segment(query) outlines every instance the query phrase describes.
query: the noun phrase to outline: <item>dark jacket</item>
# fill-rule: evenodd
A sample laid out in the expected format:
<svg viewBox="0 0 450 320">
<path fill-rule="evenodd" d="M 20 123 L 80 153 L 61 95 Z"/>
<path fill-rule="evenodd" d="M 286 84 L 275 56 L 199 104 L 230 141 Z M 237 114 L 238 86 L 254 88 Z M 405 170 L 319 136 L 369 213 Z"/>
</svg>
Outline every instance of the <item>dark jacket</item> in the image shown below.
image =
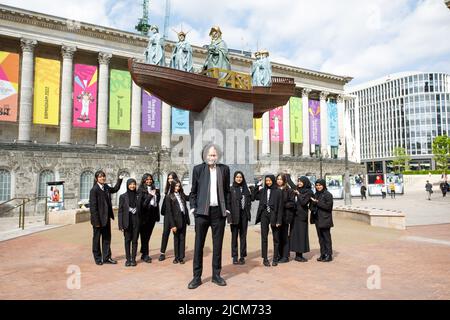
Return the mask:
<svg viewBox="0 0 450 320">
<path fill-rule="evenodd" d="M 91 216 L 91 223 L 94 227 L 99 225 L 103 227 L 107 225 L 109 218 L 114 219 L 114 215 L 112 207 L 111 194 L 119 191 L 123 179 L 118 179 L 115 186 L 111 187 L 104 183 L 104 191 L 102 191 L 97 182 L 90 191 L 89 201 L 89 205 Z"/>
<path fill-rule="evenodd" d="M 160 215 L 159 204 L 161 196 L 159 189 L 156 189 L 156 207 L 150 205 L 153 196 L 147 192 L 146 186 L 145 188 L 139 188 L 138 192 L 137 209 L 139 215 L 139 219 L 141 224 L 145 224 L 153 220 L 156 221 L 160 221 Z"/>
<path fill-rule="evenodd" d="M 178 229 L 182 228 L 186 225 L 190 225 L 189 210 L 187 206 L 188 197 L 181 193 L 181 200 L 183 204 L 184 208 L 184 213 L 181 209 L 179 202 L 174 194 L 170 194 L 166 196 L 167 201 L 165 207 L 165 216 L 168 220 L 170 229 L 174 227 Z"/>
<path fill-rule="evenodd" d="M 240 187 L 236 186 L 232 186 L 230 194 L 230 203 L 231 201 L 230 209 L 231 207 L 230 215 L 227 216 L 228 223 L 233 224 L 238 224 L 240 219 L 245 219 L 249 221 L 251 220 L 251 207 L 252 197 L 250 192 L 247 186 L 247 192 L 244 191 L 244 209 L 241 215 L 241 199 L 242 193 L 241 195 Z"/>
<path fill-rule="evenodd" d="M 318 203 L 311 202 L 311 217 L 310 219 L 312 224 L 316 224 L 317 227 L 322 228 L 330 228 L 334 226 L 333 221 L 332 215 L 333 203 L 333 196 L 329 191 L 325 190 L 322 192 L 317 192 L 314 194 L 314 198 L 319 200 Z"/>
<path fill-rule="evenodd" d="M 130 212 L 129 211 L 129 197 L 127 193 L 125 193 L 120 196 L 119 201 L 118 218 L 118 222 L 119 230 L 124 230 L 128 229 L 129 225 Z M 138 212 L 136 212 L 137 217 L 139 222 L 139 216 Z M 135 197 L 136 195 L 136 204 L 138 195 L 136 191 Z"/>
<path fill-rule="evenodd" d="M 287 187 L 283 189 L 279 189 L 282 191 L 283 215 L 282 223 L 285 224 L 290 224 L 293 222 L 293 218 L 295 214 L 295 195 L 294 191 L 290 188 Z"/>
<path fill-rule="evenodd" d="M 166 207 L 166 202 L 168 198 L 169 192 L 164 196 L 163 201 L 161 207 L 160 214 L 163 216 L 165 216 L 166 210 L 165 205 Z M 186 201 L 189 201 L 189 195 L 184 194 L 184 190 L 182 193 L 183 197 Z"/>
<path fill-rule="evenodd" d="M 296 218 L 300 219 L 300 221 L 308 221 L 308 214 L 310 203 L 310 199 L 315 196 L 314 195 L 313 191 L 311 189 L 307 189 L 302 194 L 302 192 L 297 195 L 296 196 Z"/>
<path fill-rule="evenodd" d="M 283 220 L 283 209 L 282 194 L 281 190 L 277 188 L 274 188 L 269 190 L 271 190 L 269 202 L 268 204 L 271 210 L 270 215 L 270 225 L 282 224 Z M 254 199 L 259 200 L 259 204 L 255 224 L 258 224 L 261 220 L 262 213 L 266 211 L 267 187 L 260 190 L 257 188 L 255 188 L 255 194 Z"/>
<path fill-rule="evenodd" d="M 210 191 L 210 171 L 208 166 L 205 162 L 194 167 L 192 177 L 192 184 L 190 196 L 190 208 L 194 209 L 194 215 L 209 215 Z M 229 167 L 223 164 L 217 164 L 216 168 L 218 176 L 220 171 L 221 178 L 221 186 L 219 186 L 219 175 L 217 180 L 218 200 L 222 216 L 226 216 L 226 210 L 230 211 L 230 172 Z"/>
</svg>

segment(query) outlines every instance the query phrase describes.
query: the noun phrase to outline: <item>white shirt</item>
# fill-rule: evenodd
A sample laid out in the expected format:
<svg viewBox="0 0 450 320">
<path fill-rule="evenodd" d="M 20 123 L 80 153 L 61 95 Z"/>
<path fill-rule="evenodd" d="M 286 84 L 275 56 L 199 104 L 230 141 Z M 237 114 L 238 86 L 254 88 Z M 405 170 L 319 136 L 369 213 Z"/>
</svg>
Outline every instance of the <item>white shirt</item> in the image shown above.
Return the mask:
<svg viewBox="0 0 450 320">
<path fill-rule="evenodd" d="M 154 207 L 156 207 L 156 194 L 150 201 L 150 205 Z M 151 189 L 150 188 L 149 186 L 148 189 L 149 193 Z"/>
<path fill-rule="evenodd" d="M 103 185 L 99 183 L 97 183 L 101 189 L 103 192 L 104 190 L 104 185 Z"/>
<path fill-rule="evenodd" d="M 182 212 L 183 212 L 184 214 L 185 210 L 183 203 L 181 199 L 181 197 L 179 193 L 175 193 L 175 195 L 177 199 Z"/>
<path fill-rule="evenodd" d="M 218 201 L 217 182 L 217 171 L 216 167 L 212 167 L 214 168 L 209 168 L 210 172 L 210 206 L 218 206 Z"/>
</svg>

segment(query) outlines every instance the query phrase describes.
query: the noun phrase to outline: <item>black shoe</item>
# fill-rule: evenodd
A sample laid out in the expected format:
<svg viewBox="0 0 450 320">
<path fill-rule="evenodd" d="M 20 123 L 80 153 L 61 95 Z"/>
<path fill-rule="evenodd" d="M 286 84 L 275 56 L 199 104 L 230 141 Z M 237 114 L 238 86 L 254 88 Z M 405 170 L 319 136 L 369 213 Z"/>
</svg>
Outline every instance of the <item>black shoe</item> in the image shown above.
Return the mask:
<svg viewBox="0 0 450 320">
<path fill-rule="evenodd" d="M 326 255 L 322 261 L 323 262 L 329 262 L 333 261 L 332 255 Z"/>
<path fill-rule="evenodd" d="M 117 261 L 112 259 L 113 258 L 109 258 L 109 259 L 103 262 L 106 264 L 117 264 Z"/>
<path fill-rule="evenodd" d="M 212 278 L 212 282 L 218 285 L 219 286 L 225 286 L 227 285 L 225 280 L 221 277 L 219 276 L 217 276 Z"/>
<path fill-rule="evenodd" d="M 295 261 L 300 262 L 307 262 L 308 260 L 301 255 L 295 257 Z"/>
<path fill-rule="evenodd" d="M 321 255 L 318 259 L 317 257 L 317 261 L 321 262 L 322 261 L 324 260 L 325 256 L 326 255 Z"/>
<path fill-rule="evenodd" d="M 103 262 L 101 260 L 97 260 L 96 262 L 95 260 L 96 265 L 103 265 Z"/>
<path fill-rule="evenodd" d="M 263 265 L 267 267 L 270 267 L 270 263 L 268 259 L 264 259 L 263 261 Z"/>
<path fill-rule="evenodd" d="M 135 259 L 133 259 L 130 264 L 132 267 L 138 266 L 137 265 L 137 263 Z"/>
<path fill-rule="evenodd" d="M 160 261 L 164 261 L 165 259 L 166 258 L 164 253 L 161 253 L 158 260 Z"/>
<path fill-rule="evenodd" d="M 188 285 L 188 289 L 194 289 L 198 287 L 202 284 L 202 282 L 200 278 L 193 278 L 193 279 Z"/>
<path fill-rule="evenodd" d="M 152 262 L 152 258 L 148 256 L 142 256 L 141 259 L 142 260 L 147 263 L 151 263 Z"/>
<path fill-rule="evenodd" d="M 184 259 L 180 259 L 178 260 L 180 264 L 185 264 L 185 263 Z"/>
<path fill-rule="evenodd" d="M 245 258 L 243 257 L 242 256 L 239 260 L 239 264 L 242 265 L 246 264 L 245 263 Z"/>
<path fill-rule="evenodd" d="M 239 264 L 238 259 L 237 257 L 233 257 L 233 264 L 235 265 Z"/>
<path fill-rule="evenodd" d="M 272 266 L 277 266 L 278 264 L 278 260 L 274 259 L 272 262 Z"/>
<path fill-rule="evenodd" d="M 177 258 L 176 257 L 173 261 L 173 264 L 178 264 L 179 262 Z"/>
<path fill-rule="evenodd" d="M 130 267 L 131 266 L 131 262 L 127 260 L 125 263 L 126 268 L 127 267 Z"/>
<path fill-rule="evenodd" d="M 278 263 L 288 263 L 289 262 L 289 258 L 285 257 L 281 258 L 279 261 L 278 259 Z"/>
</svg>

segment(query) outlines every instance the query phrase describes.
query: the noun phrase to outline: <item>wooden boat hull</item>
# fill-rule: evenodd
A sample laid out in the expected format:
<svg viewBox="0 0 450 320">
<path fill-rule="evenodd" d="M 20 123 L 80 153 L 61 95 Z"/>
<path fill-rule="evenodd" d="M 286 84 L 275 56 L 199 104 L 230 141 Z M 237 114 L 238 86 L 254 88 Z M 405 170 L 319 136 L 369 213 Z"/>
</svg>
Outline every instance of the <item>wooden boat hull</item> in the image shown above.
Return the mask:
<svg viewBox="0 0 450 320">
<path fill-rule="evenodd" d="M 254 104 L 254 117 L 259 118 L 265 112 L 286 104 L 290 98 L 295 92 L 295 83 L 293 78 L 288 78 L 272 77 L 273 82 L 271 87 L 253 87 L 252 90 L 243 90 L 218 86 L 217 79 L 202 75 L 160 66 L 147 64 L 138 62 L 133 59 L 129 59 L 128 66 L 134 82 L 138 85 L 170 105 L 186 110 L 197 112 L 201 112 L 209 103 L 211 99 L 215 97 L 228 100 Z"/>
</svg>

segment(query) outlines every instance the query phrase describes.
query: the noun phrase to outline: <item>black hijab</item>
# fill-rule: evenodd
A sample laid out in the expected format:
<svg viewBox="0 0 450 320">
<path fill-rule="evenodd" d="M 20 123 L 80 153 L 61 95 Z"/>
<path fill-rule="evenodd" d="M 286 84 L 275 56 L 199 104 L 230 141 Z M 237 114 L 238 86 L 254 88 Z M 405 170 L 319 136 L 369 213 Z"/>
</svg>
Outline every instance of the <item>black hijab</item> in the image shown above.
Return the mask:
<svg viewBox="0 0 450 320">
<path fill-rule="evenodd" d="M 275 189 L 276 187 L 276 179 L 274 175 L 270 174 L 271 175 L 266 175 L 264 179 L 264 189 Z M 266 185 L 265 180 L 268 178 L 270 178 L 272 182 L 272 185 L 269 187 Z"/>
<path fill-rule="evenodd" d="M 127 186 L 127 193 L 129 201 L 129 207 L 131 208 L 135 208 L 136 206 L 136 196 L 137 194 L 136 189 L 132 191 L 132 190 L 129 189 L 129 185 L 133 183 L 137 184 L 135 179 L 131 178 L 129 179 L 128 179 L 126 184 Z"/>
<path fill-rule="evenodd" d="M 312 191 L 311 188 L 311 183 L 309 179 L 305 176 L 302 176 L 298 179 L 303 183 L 303 187 L 299 188 L 298 189 L 300 193 L 306 193 L 310 191 Z"/>
<path fill-rule="evenodd" d="M 324 179 L 318 179 L 316 182 L 316 184 L 319 184 L 323 186 L 323 190 L 322 191 L 318 191 L 316 188 L 316 194 L 319 193 L 323 193 L 326 189 L 327 191 L 326 182 Z"/>
<path fill-rule="evenodd" d="M 245 195 L 250 195 L 250 192 L 246 182 L 244 174 L 240 171 L 236 171 L 234 174 L 233 181 L 233 187 L 238 189 L 240 193 L 240 189 L 242 186 L 242 193 Z M 243 178 L 241 183 L 239 184 L 235 181 L 236 177 L 239 173 L 242 177 Z"/>
</svg>

